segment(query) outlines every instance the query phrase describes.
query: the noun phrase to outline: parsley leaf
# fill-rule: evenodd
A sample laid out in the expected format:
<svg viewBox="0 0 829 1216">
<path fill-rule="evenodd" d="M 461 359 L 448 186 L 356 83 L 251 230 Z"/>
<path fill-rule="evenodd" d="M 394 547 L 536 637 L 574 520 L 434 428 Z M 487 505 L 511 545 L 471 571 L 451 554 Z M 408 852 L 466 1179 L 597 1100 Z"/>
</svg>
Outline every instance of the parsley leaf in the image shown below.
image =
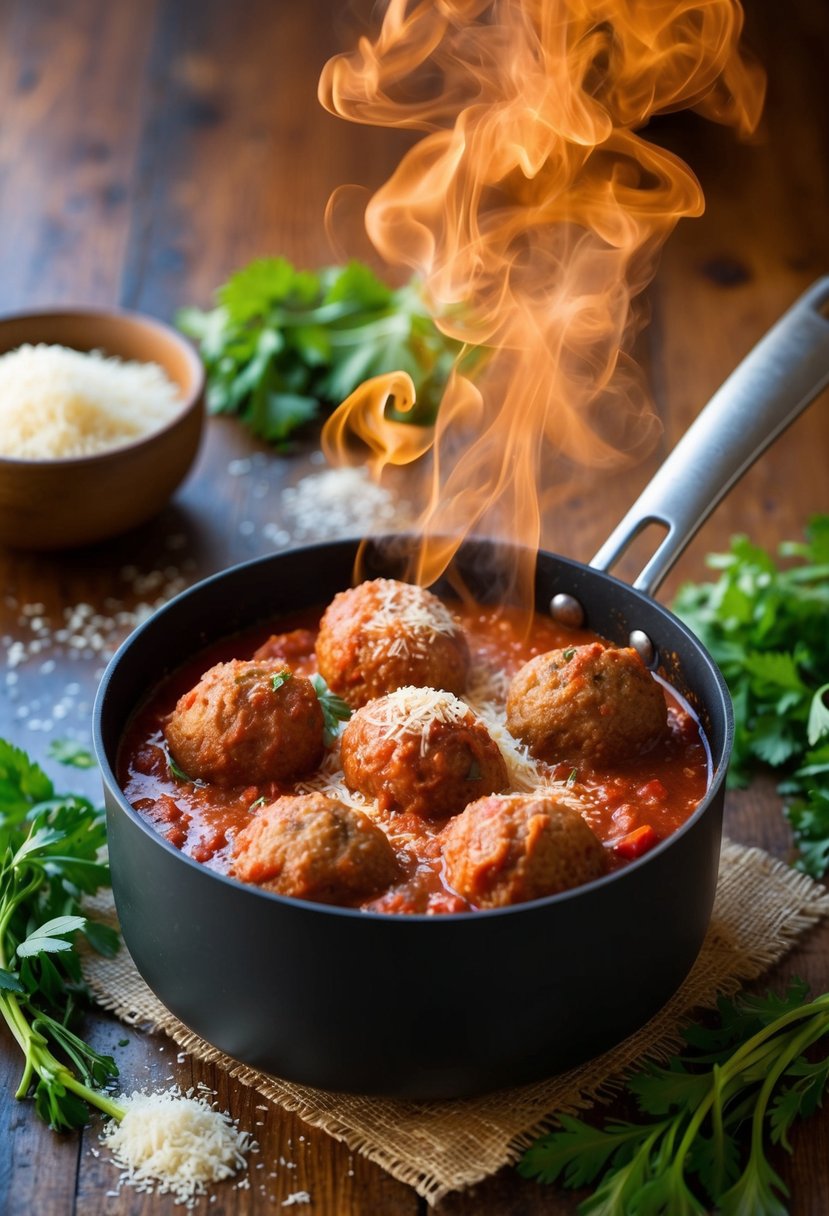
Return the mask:
<svg viewBox="0 0 829 1216">
<path fill-rule="evenodd" d="M 63 938 L 86 925 L 86 918 L 78 916 L 61 916 L 42 924 L 17 945 L 16 954 L 21 958 L 44 952 L 54 953 L 73 949 L 71 943 Z"/>
<path fill-rule="evenodd" d="M 25 994 L 26 990 L 17 975 L 5 968 L 0 968 L 0 990 L 11 991 L 20 994 Z"/>
<path fill-rule="evenodd" d="M 271 680 L 271 685 L 273 692 L 277 691 L 291 680 L 293 673 L 288 669 L 284 669 L 279 672 L 272 675 Z"/>
<path fill-rule="evenodd" d="M 731 692 L 735 713 L 735 740 L 728 782 L 733 786 L 746 784 L 751 774 L 766 765 L 781 771 L 785 810 L 800 851 L 797 866 L 818 878 L 829 868 L 829 708 L 827 704 L 829 661 L 829 514 L 810 519 L 804 542 L 788 542 L 780 546 L 779 561 L 743 536 L 732 539 L 730 553 L 709 555 L 709 565 L 720 572 L 717 582 L 682 586 L 673 607 L 694 631 L 721 668 Z"/>
<path fill-rule="evenodd" d="M 217 307 L 207 312 L 188 307 L 177 314 L 178 327 L 199 342 L 208 377 L 207 405 L 212 412 L 238 415 L 255 435 L 281 445 L 299 428 L 316 417 L 321 406 L 337 405 L 364 380 L 384 372 L 405 371 L 413 378 L 417 392 L 417 408 L 409 414 L 394 416 L 400 421 L 431 426 L 450 371 L 464 348 L 437 329 L 414 283 L 395 291 L 376 277 L 369 267 L 356 261 L 315 272 L 298 270 L 285 257 L 255 260 L 234 274 L 217 292 Z M 480 357 L 476 351 L 464 355 L 467 369 Z"/>
<path fill-rule="evenodd" d="M 791 1152 L 788 1134 L 795 1120 L 813 1113 L 820 1106 L 829 1078 L 829 1055 L 817 1061 L 803 1054 L 829 1035 L 829 993 L 807 1003 L 805 985 L 795 980 L 784 995 L 748 996 L 735 1001 L 720 999 L 718 1024 L 696 1023 L 685 1030 L 686 1049 L 666 1066 L 650 1063 L 626 1082 L 626 1089 L 640 1110 L 639 1119 L 608 1119 L 601 1127 L 564 1113 L 557 1117 L 557 1129 L 530 1145 L 517 1167 L 523 1176 L 576 1189 L 597 1183 L 595 1191 L 579 1206 L 580 1213 L 608 1216 L 702 1216 L 714 1206 L 726 1216 L 786 1216 L 786 1187 L 765 1156 L 766 1140 Z M 740 1130 L 750 1124 L 748 1151 Z"/>
<path fill-rule="evenodd" d="M 311 682 L 317 695 L 323 713 L 324 725 L 324 736 L 326 745 L 330 745 L 336 738 L 340 731 L 340 724 L 349 720 L 353 710 L 342 698 L 331 692 L 322 676 L 316 673 L 311 678 Z"/>
<path fill-rule="evenodd" d="M 115 1062 L 86 1045 L 71 1028 L 78 1002 L 85 992 L 75 937 L 82 933 L 96 950 L 112 954 L 119 942 L 114 930 L 85 916 L 80 901 L 83 893 L 92 894 L 109 884 L 109 871 L 102 852 L 106 841 L 104 812 L 79 795 L 57 795 L 49 779 L 23 752 L 0 738 L 0 1015 L 12 1030 L 26 1060 L 18 1098 L 33 1092 L 37 1113 L 57 1130 L 83 1126 L 88 1120 L 91 1105 L 118 1119 L 125 1111 L 99 1088 L 118 1075 Z"/>
<path fill-rule="evenodd" d="M 65 739 L 61 740 L 53 740 L 50 744 L 47 755 L 62 764 L 82 769 L 87 769 L 95 766 L 95 760 L 91 753 L 76 740 Z"/>
<path fill-rule="evenodd" d="M 811 747 L 815 746 L 823 736 L 829 733 L 829 707 L 826 702 L 826 696 L 829 691 L 829 683 L 825 683 L 815 692 L 811 702 L 808 720 L 808 740 Z"/>
<path fill-rule="evenodd" d="M 51 798 L 54 791 L 50 779 L 23 751 L 0 737 L 0 852 L 5 847 L 6 839 L 3 833 L 17 824 L 28 812 L 34 804 Z"/>
<path fill-rule="evenodd" d="M 829 867 L 829 788 L 812 788 L 803 796 L 796 797 L 786 808 L 786 814 L 798 845 L 800 855 L 797 867 L 814 876 L 824 875 Z"/>
</svg>

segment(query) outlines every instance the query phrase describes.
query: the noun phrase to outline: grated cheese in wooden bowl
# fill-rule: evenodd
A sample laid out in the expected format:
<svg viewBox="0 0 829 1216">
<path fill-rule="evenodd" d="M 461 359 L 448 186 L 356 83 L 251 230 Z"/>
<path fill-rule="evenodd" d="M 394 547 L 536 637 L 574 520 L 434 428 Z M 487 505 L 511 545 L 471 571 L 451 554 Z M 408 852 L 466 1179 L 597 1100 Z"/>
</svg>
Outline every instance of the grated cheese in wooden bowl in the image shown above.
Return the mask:
<svg viewBox="0 0 829 1216">
<path fill-rule="evenodd" d="M 127 444 L 164 427 L 183 408 L 178 388 L 158 365 L 104 356 L 100 351 L 82 352 L 58 345 L 25 345 L 0 356 L 0 456 L 23 460 L 48 460 L 84 457 Z"/>
</svg>

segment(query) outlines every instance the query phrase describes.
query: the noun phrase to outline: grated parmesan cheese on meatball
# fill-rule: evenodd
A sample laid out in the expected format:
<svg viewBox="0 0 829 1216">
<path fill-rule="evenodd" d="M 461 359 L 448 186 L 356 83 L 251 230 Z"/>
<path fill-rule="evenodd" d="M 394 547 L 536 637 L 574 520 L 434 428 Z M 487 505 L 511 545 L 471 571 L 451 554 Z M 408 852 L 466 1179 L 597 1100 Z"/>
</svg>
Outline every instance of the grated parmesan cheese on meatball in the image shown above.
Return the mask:
<svg viewBox="0 0 829 1216">
<path fill-rule="evenodd" d="M 382 811 L 410 811 L 428 818 L 440 818 L 455 814 L 474 798 L 508 788 L 508 772 L 503 757 L 487 729 L 464 702 L 448 693 L 429 688 L 405 687 L 369 703 L 354 714 L 344 730 L 340 745 L 345 784 L 376 800 Z"/>
<path fill-rule="evenodd" d="M 388 578 L 365 582 L 336 596 L 323 615 L 316 644 L 317 667 L 331 689 L 355 708 L 404 686 L 432 687 L 458 694 L 465 689 L 470 659 L 468 646 L 462 628 L 448 607 L 426 589 Z"/>
<path fill-rule="evenodd" d="M 364 721 L 376 728 L 378 737 L 384 739 L 400 739 L 407 735 L 420 739 L 420 755 L 425 755 L 429 749 L 433 725 L 437 723 L 448 725 L 458 725 L 474 721 L 474 716 L 468 705 L 450 693 L 434 689 L 406 686 L 370 703 L 362 711 Z"/>
<path fill-rule="evenodd" d="M 435 596 L 424 595 L 423 588 L 394 580 L 380 579 L 374 581 L 378 594 L 378 604 L 364 625 L 366 636 L 375 639 L 374 646 L 380 647 L 389 630 L 398 625 L 403 629 L 395 638 L 388 652 L 403 655 L 414 653 L 425 654 L 437 634 L 453 637 L 459 633 L 459 625 L 450 610 Z"/>
</svg>

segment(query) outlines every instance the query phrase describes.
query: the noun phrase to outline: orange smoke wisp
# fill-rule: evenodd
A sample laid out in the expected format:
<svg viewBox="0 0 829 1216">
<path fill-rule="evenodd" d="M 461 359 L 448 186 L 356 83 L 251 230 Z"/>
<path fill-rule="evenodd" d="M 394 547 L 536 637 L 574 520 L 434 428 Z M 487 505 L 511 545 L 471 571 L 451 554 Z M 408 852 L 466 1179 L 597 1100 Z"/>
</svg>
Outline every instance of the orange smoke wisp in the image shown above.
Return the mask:
<svg viewBox="0 0 829 1216">
<path fill-rule="evenodd" d="M 355 392 L 332 417 L 323 436 L 327 454 L 335 462 L 353 459 L 349 438 L 355 434 L 370 447 L 373 470 L 432 454 L 416 576 L 427 583 L 440 574 L 467 533 L 489 531 L 536 550 L 542 525 L 539 495 L 553 458 L 604 468 L 645 454 L 658 432 L 639 371 L 628 355 L 640 321 L 632 304 L 653 276 L 658 250 L 681 217 L 701 214 L 704 199 L 693 173 L 677 156 L 644 140 L 636 131 L 660 112 L 690 107 L 747 135 L 758 123 L 763 97 L 763 75 L 739 50 L 743 11 L 735 0 L 419 0 L 390 0 L 376 35 L 325 65 L 319 97 L 332 112 L 357 122 L 419 129 L 425 133 L 368 203 L 364 222 L 371 241 L 387 262 L 417 271 L 438 326 L 460 342 L 489 348 L 473 384 L 457 371 L 449 380 L 434 430 L 405 440 L 399 432 L 419 430 L 385 418 L 384 403 L 401 383 L 381 378 Z"/>
<path fill-rule="evenodd" d="M 326 423 L 323 435 L 323 449 L 330 462 L 336 464 L 368 464 L 372 475 L 379 479 L 386 465 L 405 465 L 417 460 L 431 448 L 434 434 L 431 428 L 410 425 L 387 417 L 388 408 L 392 405 L 396 413 L 409 413 L 415 405 L 415 386 L 406 372 L 395 372 L 371 378 L 364 382 L 335 410 Z"/>
</svg>

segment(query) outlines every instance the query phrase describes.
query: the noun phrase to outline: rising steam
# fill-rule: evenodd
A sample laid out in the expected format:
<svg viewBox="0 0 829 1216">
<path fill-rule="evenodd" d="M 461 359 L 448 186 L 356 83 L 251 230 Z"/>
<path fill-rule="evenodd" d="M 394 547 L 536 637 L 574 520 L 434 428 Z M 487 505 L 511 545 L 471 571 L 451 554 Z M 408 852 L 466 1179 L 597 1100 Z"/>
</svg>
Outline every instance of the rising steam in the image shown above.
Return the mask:
<svg viewBox="0 0 829 1216">
<path fill-rule="evenodd" d="M 462 342 L 490 349 L 473 381 L 456 371 L 448 383 L 433 434 L 383 417 L 388 395 L 410 406 L 411 386 L 398 376 L 363 385 L 335 413 L 324 431 L 325 450 L 333 461 L 345 460 L 350 433 L 369 443 L 373 468 L 415 460 L 433 443 L 422 525 L 424 542 L 415 576 L 425 583 L 437 578 L 469 531 L 498 532 L 535 550 L 540 534 L 539 493 L 554 457 L 601 468 L 644 455 L 655 439 L 655 423 L 640 373 L 628 354 L 641 320 L 633 302 L 652 278 L 659 249 L 680 217 L 700 215 L 704 205 L 697 178 L 680 159 L 636 134 L 653 115 L 687 107 L 748 135 L 759 121 L 764 86 L 762 72 L 739 49 L 743 13 L 736 0 L 441 0 L 389 0 L 375 35 L 327 63 L 319 85 L 320 101 L 334 113 L 358 123 L 411 128 L 425 133 L 366 206 L 365 225 L 372 242 L 387 262 L 417 271 L 440 329 Z"/>
</svg>

